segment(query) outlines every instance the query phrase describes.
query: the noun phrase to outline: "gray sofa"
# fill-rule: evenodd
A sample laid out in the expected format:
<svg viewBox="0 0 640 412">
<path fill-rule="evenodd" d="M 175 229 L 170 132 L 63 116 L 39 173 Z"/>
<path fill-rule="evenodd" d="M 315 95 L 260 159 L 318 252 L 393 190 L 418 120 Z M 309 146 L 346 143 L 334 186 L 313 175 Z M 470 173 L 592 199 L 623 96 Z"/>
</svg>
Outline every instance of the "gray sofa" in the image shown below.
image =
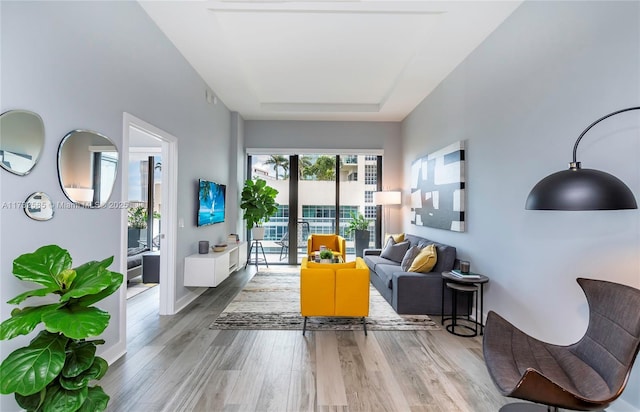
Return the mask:
<svg viewBox="0 0 640 412">
<path fill-rule="evenodd" d="M 404 239 L 410 241 L 410 246 L 417 245 L 421 247 L 432 243 L 436 244 L 437 262 L 431 272 L 427 273 L 403 272 L 399 262 L 380 257 L 382 249 L 364 249 L 363 257 L 370 270 L 370 281 L 398 314 L 415 314 L 442 315 L 442 272 L 450 270 L 457 264 L 455 247 L 443 244 L 410 234 L 406 234 Z M 451 290 L 445 287 L 444 302 L 444 315 L 451 314 L 452 301 Z M 458 297 L 458 314 L 469 314 L 468 300 L 464 297 Z"/>
</svg>

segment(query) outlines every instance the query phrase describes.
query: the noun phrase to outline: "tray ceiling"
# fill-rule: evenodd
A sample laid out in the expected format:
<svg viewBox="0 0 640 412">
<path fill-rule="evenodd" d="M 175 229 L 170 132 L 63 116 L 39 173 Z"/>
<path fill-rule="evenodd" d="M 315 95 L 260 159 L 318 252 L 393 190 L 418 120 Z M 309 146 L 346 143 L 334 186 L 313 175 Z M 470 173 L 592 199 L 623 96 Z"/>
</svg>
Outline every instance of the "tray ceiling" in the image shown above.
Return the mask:
<svg viewBox="0 0 640 412">
<path fill-rule="evenodd" d="M 400 121 L 422 100 L 499 25 L 519 6 L 520 1 L 375 1 L 289 1 L 212 0 L 208 1 L 139 1 L 145 11 L 202 77 L 208 86 L 231 110 L 238 112 L 246 119 L 329 120 Z"/>
</svg>

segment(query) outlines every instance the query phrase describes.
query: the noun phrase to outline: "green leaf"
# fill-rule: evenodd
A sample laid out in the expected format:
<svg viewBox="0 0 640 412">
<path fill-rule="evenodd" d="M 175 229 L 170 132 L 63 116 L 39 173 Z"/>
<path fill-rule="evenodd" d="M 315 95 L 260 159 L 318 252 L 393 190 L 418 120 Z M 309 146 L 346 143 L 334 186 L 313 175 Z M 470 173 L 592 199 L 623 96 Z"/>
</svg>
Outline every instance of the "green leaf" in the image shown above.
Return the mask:
<svg viewBox="0 0 640 412">
<path fill-rule="evenodd" d="M 28 346 L 15 350 L 0 365 L 2 371 L 0 383 L 0 393 L 4 394 L 17 393 L 26 396 L 39 392 L 58 376 L 64 366 L 65 358 L 65 347 L 68 340 L 65 336 L 45 331 L 41 331 Z"/>
<path fill-rule="evenodd" d="M 11 317 L 0 324 L 0 340 L 4 340 L 11 339 L 19 335 L 25 335 L 33 331 L 38 324 L 42 322 L 42 316 L 47 313 L 54 311 L 63 305 L 55 304 L 33 307 L 26 307 L 22 309 L 15 308 L 12 312 Z"/>
<path fill-rule="evenodd" d="M 79 390 L 67 390 L 56 384 L 55 384 L 48 387 L 44 402 L 42 406 L 43 412 L 64 412 L 75 411 L 79 409 L 88 397 L 88 388 L 83 388 Z"/>
<path fill-rule="evenodd" d="M 59 332 L 72 339 L 83 339 L 92 336 L 96 336 L 102 333 L 108 325 L 110 314 L 95 307 L 84 307 L 77 305 L 70 306 L 43 315 L 42 319 L 48 331 L 53 332 Z"/>
<path fill-rule="evenodd" d="M 54 276 L 56 281 L 60 286 L 61 290 L 66 290 L 71 287 L 72 284 L 77 275 L 75 269 L 66 269 Z"/>
<path fill-rule="evenodd" d="M 61 376 L 59 382 L 62 387 L 68 390 L 77 390 L 87 386 L 93 380 L 99 380 L 105 375 L 108 369 L 108 363 L 103 359 L 99 357 L 96 357 L 88 369 L 77 376 L 76 377 L 68 378 Z"/>
<path fill-rule="evenodd" d="M 67 250 L 63 249 L 56 245 L 48 245 L 40 248 L 32 253 L 24 254 L 15 259 L 13 263 L 13 273 L 18 278 L 25 281 L 29 281 L 40 284 L 51 290 L 59 290 L 60 286 L 56 280 L 56 276 L 61 272 L 71 267 L 72 261 L 71 257 Z"/>
<path fill-rule="evenodd" d="M 31 290 L 23 293 L 15 297 L 7 302 L 7 303 L 16 305 L 21 303 L 25 300 L 30 297 L 39 296 L 45 296 L 51 293 L 59 290 L 57 286 L 54 288 L 46 288 Z"/>
<path fill-rule="evenodd" d="M 79 299 L 75 303 L 78 305 L 87 307 L 97 302 L 102 300 L 117 291 L 123 282 L 124 278 L 122 274 L 115 272 L 110 272 L 111 280 L 111 284 L 105 289 L 96 294 L 90 295 L 85 296 Z"/>
<path fill-rule="evenodd" d="M 109 367 L 108 362 L 104 359 L 100 357 L 95 357 L 94 362 L 91 368 L 89 369 L 95 370 L 96 374 L 94 378 L 96 380 L 102 379 L 107 372 Z"/>
<path fill-rule="evenodd" d="M 83 341 L 79 342 L 71 341 L 67 347 L 67 355 L 64 367 L 62 371 L 62 376 L 69 378 L 75 377 L 91 367 L 94 361 L 96 350 L 97 349 L 94 343 Z M 69 389 L 78 389 L 76 388 L 66 388 Z"/>
<path fill-rule="evenodd" d="M 93 261 L 82 265 L 75 269 L 77 274 L 75 281 L 61 298 L 61 302 L 65 302 L 73 298 L 77 298 L 98 293 L 111 285 L 111 272 L 104 267 L 104 262 L 99 262 Z"/>
<path fill-rule="evenodd" d="M 15 393 L 15 399 L 19 406 L 28 411 L 36 411 L 42 404 L 44 400 L 46 393 L 46 389 L 31 395 L 25 396 Z"/>
<path fill-rule="evenodd" d="M 87 398 L 78 411 L 79 412 L 102 412 L 106 410 L 108 402 L 110 398 L 103 390 L 100 386 L 96 386 L 88 388 L 88 394 Z"/>
</svg>

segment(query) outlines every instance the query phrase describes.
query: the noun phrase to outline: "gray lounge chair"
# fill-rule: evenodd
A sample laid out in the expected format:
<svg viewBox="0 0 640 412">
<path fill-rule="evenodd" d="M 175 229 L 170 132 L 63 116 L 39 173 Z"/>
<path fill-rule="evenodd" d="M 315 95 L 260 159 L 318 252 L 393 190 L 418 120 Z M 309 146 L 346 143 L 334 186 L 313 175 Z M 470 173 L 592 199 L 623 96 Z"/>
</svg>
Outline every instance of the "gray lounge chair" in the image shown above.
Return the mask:
<svg viewBox="0 0 640 412">
<path fill-rule="evenodd" d="M 628 286 L 606 281 L 578 278 L 577 281 L 585 293 L 589 307 L 589 324 L 585 334 L 576 344 L 561 346 L 543 342 L 526 334 L 494 312 L 490 312 L 486 323 L 483 345 L 484 357 L 490 376 L 502 395 L 526 400 L 547 406 L 520 403 L 504 405 L 501 411 L 566 409 L 577 410 L 602 410 L 620 396 L 625 387 L 633 364 L 640 348 L 640 290 Z"/>
</svg>

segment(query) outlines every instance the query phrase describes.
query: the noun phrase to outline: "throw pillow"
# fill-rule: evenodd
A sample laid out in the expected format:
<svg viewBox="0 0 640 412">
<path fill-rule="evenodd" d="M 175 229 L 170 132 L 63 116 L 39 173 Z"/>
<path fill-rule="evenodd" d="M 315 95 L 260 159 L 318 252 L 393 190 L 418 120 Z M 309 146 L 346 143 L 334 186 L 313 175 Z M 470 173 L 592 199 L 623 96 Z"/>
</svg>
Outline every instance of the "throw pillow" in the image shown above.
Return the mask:
<svg viewBox="0 0 640 412">
<path fill-rule="evenodd" d="M 414 245 L 409 248 L 405 254 L 403 258 L 401 263 L 401 267 L 404 272 L 407 272 L 411 266 L 415 258 L 419 253 L 421 249 Z"/>
<path fill-rule="evenodd" d="M 380 257 L 388 259 L 398 263 L 400 263 L 409 247 L 409 242 L 407 241 L 396 243 L 393 238 L 389 238 L 386 245 L 384 250 L 381 252 Z"/>
<path fill-rule="evenodd" d="M 430 244 L 422 249 L 413 261 L 408 271 L 409 272 L 414 272 L 427 273 L 431 271 L 435 265 L 437 261 L 437 255 L 436 248 L 435 244 Z"/>
<path fill-rule="evenodd" d="M 385 243 L 385 245 L 389 238 L 393 238 L 394 242 L 397 243 L 403 242 L 405 239 L 405 234 L 403 233 L 395 234 L 385 233 L 385 238 L 384 236 Z"/>
<path fill-rule="evenodd" d="M 323 263 L 308 261 L 307 263 L 307 267 L 310 268 L 328 268 L 328 267 L 335 270 L 340 269 L 345 269 L 356 268 L 356 261 L 341 263 Z"/>
</svg>

